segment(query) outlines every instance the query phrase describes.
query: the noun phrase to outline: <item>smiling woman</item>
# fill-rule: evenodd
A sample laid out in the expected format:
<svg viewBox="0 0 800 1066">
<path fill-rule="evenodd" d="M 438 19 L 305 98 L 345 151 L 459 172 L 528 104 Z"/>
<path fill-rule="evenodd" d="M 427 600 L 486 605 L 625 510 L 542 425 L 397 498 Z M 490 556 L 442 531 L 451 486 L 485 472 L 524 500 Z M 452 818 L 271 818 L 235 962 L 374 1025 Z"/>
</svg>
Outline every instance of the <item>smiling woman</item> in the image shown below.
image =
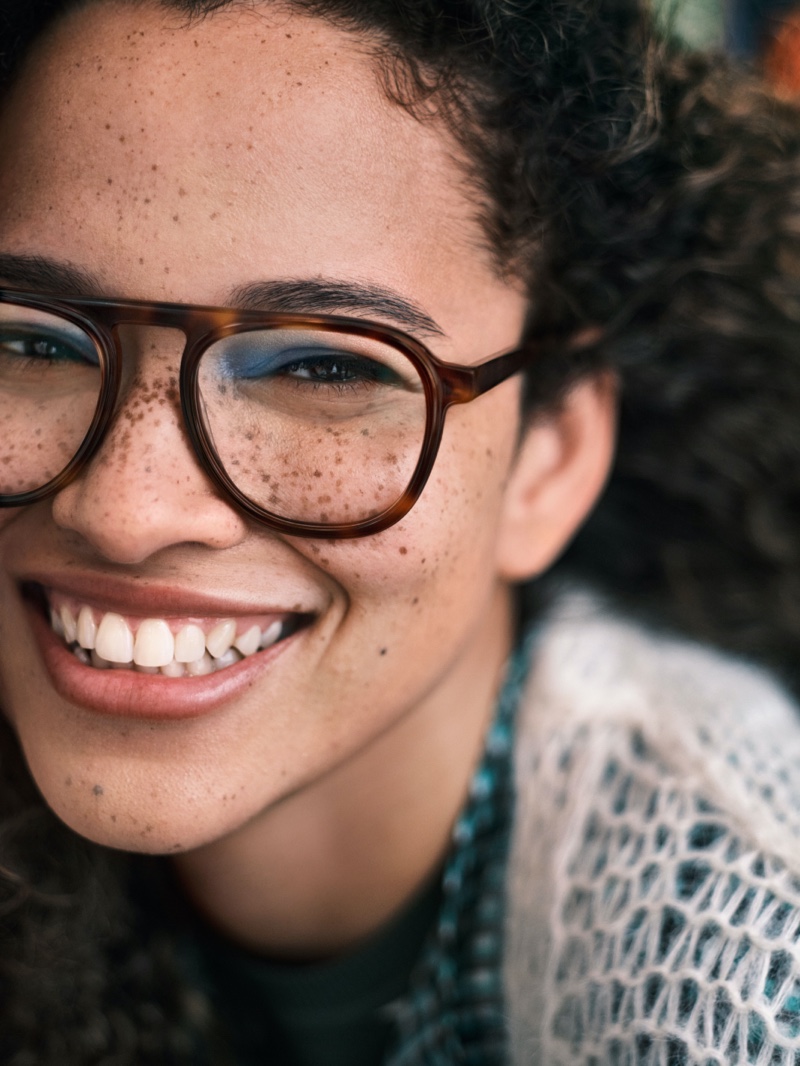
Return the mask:
<svg viewBox="0 0 800 1066">
<path fill-rule="evenodd" d="M 10 6 L 0 127 L 0 882 L 0 1058 L 11 1065 L 260 1063 L 325 1065 L 746 1061 L 789 1062 L 800 1044 L 797 859 L 800 727 L 776 682 L 707 648 L 654 634 L 665 625 L 780 664 L 798 635 L 794 609 L 762 598 L 794 578 L 796 553 L 779 498 L 768 480 L 794 456 L 798 120 L 702 57 L 681 57 L 652 42 L 646 13 L 627 0 L 568 4 L 192 0 L 87 0 Z M 621 451 L 604 501 L 587 522 L 610 474 L 616 432 Z M 562 574 L 599 588 L 556 593 Z M 649 623 L 619 620 L 614 597 Z"/>
</svg>

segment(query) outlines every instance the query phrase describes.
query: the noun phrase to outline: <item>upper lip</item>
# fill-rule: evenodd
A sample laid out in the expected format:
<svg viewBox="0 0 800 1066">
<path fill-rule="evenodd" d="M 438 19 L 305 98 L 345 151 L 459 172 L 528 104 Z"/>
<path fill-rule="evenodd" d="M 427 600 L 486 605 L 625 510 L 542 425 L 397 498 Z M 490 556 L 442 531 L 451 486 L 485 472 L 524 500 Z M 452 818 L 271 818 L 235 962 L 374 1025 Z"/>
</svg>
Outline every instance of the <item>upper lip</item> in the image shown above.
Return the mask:
<svg viewBox="0 0 800 1066">
<path fill-rule="evenodd" d="M 111 611 L 124 615 L 139 615 L 145 617 L 187 616 L 212 617 L 259 614 L 314 614 L 319 612 L 313 606 L 299 603 L 299 598 L 289 597 L 292 603 L 218 596 L 170 584 L 134 582 L 96 573 L 79 574 L 72 572 L 45 573 L 28 574 L 20 583 L 21 587 L 35 583 L 45 590 L 53 590 L 103 612 Z"/>
</svg>

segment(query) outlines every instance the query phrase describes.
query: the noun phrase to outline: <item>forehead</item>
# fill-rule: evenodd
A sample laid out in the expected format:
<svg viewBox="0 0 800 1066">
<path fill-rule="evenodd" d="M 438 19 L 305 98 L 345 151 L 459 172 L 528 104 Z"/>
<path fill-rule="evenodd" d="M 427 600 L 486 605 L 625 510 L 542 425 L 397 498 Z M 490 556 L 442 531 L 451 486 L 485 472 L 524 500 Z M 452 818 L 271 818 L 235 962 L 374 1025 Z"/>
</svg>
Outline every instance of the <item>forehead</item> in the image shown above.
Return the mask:
<svg viewBox="0 0 800 1066">
<path fill-rule="evenodd" d="M 300 275 L 358 273 L 393 287 L 407 288 L 408 276 L 449 271 L 449 285 L 456 293 L 487 273 L 489 260 L 473 200 L 451 138 L 438 123 L 421 123 L 386 98 L 367 41 L 324 22 L 267 5 L 232 8 L 190 25 L 158 6 L 99 3 L 72 15 L 44 40 L 29 59 L 0 125 L 4 159 L 0 171 L 0 237 L 7 251 L 28 241 L 34 222 L 41 255 L 69 248 L 69 258 L 92 268 L 117 288 L 120 257 L 126 262 L 125 295 L 161 296 L 174 287 L 177 255 L 184 273 L 213 257 L 228 274 L 252 278 L 254 254 L 260 274 Z M 216 293 L 195 291 L 189 295 L 170 292 L 179 299 L 214 301 Z M 460 261 L 458 277 L 452 270 L 454 256 Z"/>
</svg>

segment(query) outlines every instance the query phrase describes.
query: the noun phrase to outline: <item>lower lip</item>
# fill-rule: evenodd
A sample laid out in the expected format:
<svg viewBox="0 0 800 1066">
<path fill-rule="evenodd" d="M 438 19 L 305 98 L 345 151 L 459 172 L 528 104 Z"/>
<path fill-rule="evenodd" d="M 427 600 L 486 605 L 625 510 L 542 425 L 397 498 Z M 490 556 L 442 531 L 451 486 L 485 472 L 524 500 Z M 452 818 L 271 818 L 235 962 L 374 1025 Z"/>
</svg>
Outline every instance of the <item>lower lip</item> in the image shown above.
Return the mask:
<svg viewBox="0 0 800 1066">
<path fill-rule="evenodd" d="M 212 713 L 247 690 L 303 633 L 302 629 L 274 645 L 216 673 L 194 678 L 169 679 L 163 676 L 138 673 L 132 670 L 101 670 L 82 664 L 55 633 L 34 604 L 26 604 L 33 630 L 55 689 L 66 700 L 82 709 L 113 717 L 167 720 L 195 718 Z"/>
</svg>

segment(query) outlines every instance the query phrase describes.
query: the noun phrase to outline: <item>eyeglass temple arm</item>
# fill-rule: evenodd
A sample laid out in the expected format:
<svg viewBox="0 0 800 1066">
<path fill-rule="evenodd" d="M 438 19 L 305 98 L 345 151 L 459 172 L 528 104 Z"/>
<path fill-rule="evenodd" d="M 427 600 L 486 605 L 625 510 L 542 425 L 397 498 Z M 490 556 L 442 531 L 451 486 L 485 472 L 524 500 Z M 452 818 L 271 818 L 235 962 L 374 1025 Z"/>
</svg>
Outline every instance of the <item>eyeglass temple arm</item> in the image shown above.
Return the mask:
<svg viewBox="0 0 800 1066">
<path fill-rule="evenodd" d="M 446 405 L 465 403 L 472 400 L 493 388 L 528 366 L 533 356 L 532 348 L 528 346 L 494 357 L 473 367 L 460 367 L 448 366 L 442 369 L 441 375 L 445 383 L 445 401 Z"/>
</svg>

